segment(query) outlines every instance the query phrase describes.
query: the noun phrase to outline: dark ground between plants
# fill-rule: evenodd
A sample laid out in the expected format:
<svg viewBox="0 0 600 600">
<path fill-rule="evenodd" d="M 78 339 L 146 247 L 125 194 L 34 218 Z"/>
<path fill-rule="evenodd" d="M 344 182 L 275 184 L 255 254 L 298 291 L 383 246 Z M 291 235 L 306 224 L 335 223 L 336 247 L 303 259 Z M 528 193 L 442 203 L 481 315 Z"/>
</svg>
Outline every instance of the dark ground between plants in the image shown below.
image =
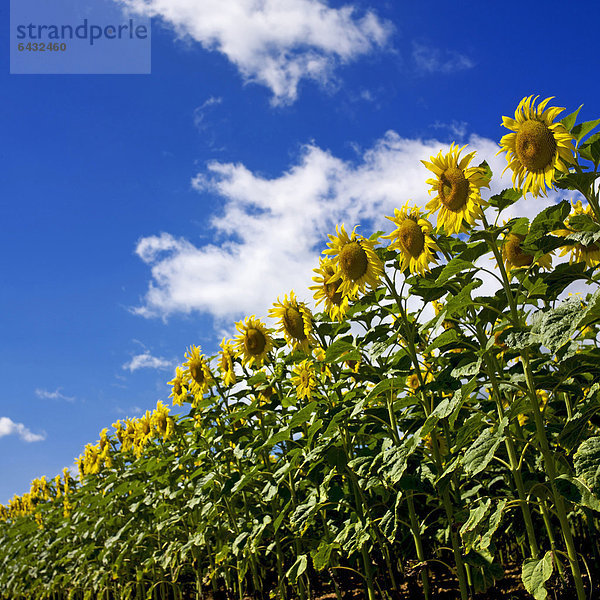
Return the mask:
<svg viewBox="0 0 600 600">
<path fill-rule="evenodd" d="M 496 582 L 495 586 L 485 592 L 473 596 L 472 600 L 532 600 L 533 596 L 526 591 L 522 584 L 520 566 L 516 565 L 505 569 L 505 578 Z M 456 581 L 452 577 L 441 572 L 433 572 L 431 579 L 432 600 L 460 600 L 460 595 Z M 415 570 L 412 577 L 407 577 L 396 594 L 392 594 L 393 600 L 420 600 L 424 598 L 420 580 L 420 574 Z M 548 600 L 572 600 L 577 597 L 573 586 L 566 585 L 554 574 L 546 586 L 548 591 Z M 366 600 L 366 596 L 357 578 L 350 576 L 339 582 L 342 600 Z M 320 586 L 317 582 L 311 600 L 336 600 L 337 596 L 332 586 Z M 590 600 L 600 600 L 600 595 L 595 589 L 592 595 L 589 592 L 587 575 L 583 577 Z M 208 595 L 208 600 L 228 600 L 226 594 Z M 243 600 L 257 600 L 249 596 Z"/>
</svg>

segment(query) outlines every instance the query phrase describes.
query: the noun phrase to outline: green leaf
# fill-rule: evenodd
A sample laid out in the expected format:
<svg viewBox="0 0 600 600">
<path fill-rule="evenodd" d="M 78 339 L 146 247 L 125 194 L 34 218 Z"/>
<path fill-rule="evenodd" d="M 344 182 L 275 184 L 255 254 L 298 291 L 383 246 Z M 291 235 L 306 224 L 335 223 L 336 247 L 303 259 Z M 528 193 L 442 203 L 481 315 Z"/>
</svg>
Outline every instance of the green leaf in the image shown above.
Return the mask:
<svg viewBox="0 0 600 600">
<path fill-rule="evenodd" d="M 491 206 L 498 208 L 499 211 L 501 211 L 513 204 L 522 197 L 522 191 L 513 189 L 514 188 L 508 188 L 497 194 L 491 197 L 488 201 Z"/>
<path fill-rule="evenodd" d="M 575 297 L 567 299 L 552 310 L 538 312 L 533 316 L 532 333 L 538 341 L 554 353 L 572 339 L 575 332 L 588 315 L 595 317 L 598 313 L 598 306 L 600 302 L 600 292 L 595 292 L 587 305 L 583 308 L 579 299 Z"/>
<path fill-rule="evenodd" d="M 472 445 L 468 448 L 462 460 L 462 463 L 468 475 L 473 476 L 484 470 L 492 459 L 499 445 L 504 439 L 504 429 L 508 423 L 506 416 L 499 424 L 498 429 L 494 428 L 490 428 L 482 432 Z"/>
<path fill-rule="evenodd" d="M 489 518 L 488 526 L 486 530 L 482 535 L 478 541 L 477 548 L 479 550 L 487 550 L 491 543 L 493 535 L 501 523 L 502 515 L 508 500 L 504 499 L 499 502 L 493 514 Z"/>
<path fill-rule="evenodd" d="M 590 490 L 595 495 L 600 498 L 600 437 L 596 436 L 585 440 L 579 447 L 573 458 L 575 470 L 577 475 Z"/>
<path fill-rule="evenodd" d="M 552 574 L 553 568 L 552 554 L 549 550 L 542 559 L 528 559 L 524 561 L 522 569 L 522 577 L 523 583 L 527 591 L 533 595 L 536 600 L 544 600 L 547 596 L 547 591 L 544 586 Z"/>
<path fill-rule="evenodd" d="M 436 281 L 436 284 L 441 284 L 445 283 L 456 274 L 465 272 L 476 268 L 470 261 L 456 257 L 449 261 L 444 267 Z"/>
<path fill-rule="evenodd" d="M 397 483 L 401 478 L 407 466 L 408 459 L 417 448 L 420 438 L 420 430 L 413 435 L 405 439 L 400 446 L 393 446 L 382 451 L 380 455 L 382 461 L 382 465 L 378 473 L 389 480 L 393 484 Z"/>
<path fill-rule="evenodd" d="M 543 210 L 536 216 L 531 224 L 529 232 L 522 244 L 523 247 L 534 244 L 544 236 L 553 231 L 559 229 L 564 228 L 564 221 L 571 211 L 571 205 L 565 199 L 558 204 L 549 207 Z"/>
<path fill-rule="evenodd" d="M 327 348 L 325 355 L 325 361 L 329 363 L 339 362 L 345 360 L 360 360 L 360 353 L 356 347 L 350 342 L 341 339 L 336 341 Z"/>
<path fill-rule="evenodd" d="M 405 382 L 405 378 L 393 377 L 379 382 L 366 396 L 365 400 L 369 400 L 378 396 L 384 392 L 390 390 L 398 392 L 404 388 Z"/>
<path fill-rule="evenodd" d="M 297 580 L 306 570 L 308 562 L 307 555 L 303 554 L 299 555 L 294 563 L 287 572 L 286 575 L 292 584 L 296 584 Z"/>
<path fill-rule="evenodd" d="M 473 531 L 484 518 L 491 507 L 491 501 L 488 497 L 486 500 L 480 500 L 477 506 L 470 510 L 469 516 L 466 522 L 462 526 L 460 530 L 461 536 L 470 531 Z"/>
<path fill-rule="evenodd" d="M 579 154 L 584 158 L 593 162 L 596 168 L 600 162 L 600 133 L 596 133 L 589 138 L 578 150 Z"/>
<path fill-rule="evenodd" d="M 588 121 L 578 124 L 571 130 L 571 134 L 576 138 L 577 142 L 579 142 L 589 133 L 597 126 L 600 124 L 600 119 Z"/>
<path fill-rule="evenodd" d="M 328 567 L 330 562 L 330 557 L 333 550 L 339 548 L 339 544 L 329 543 L 324 540 L 322 540 L 316 550 L 311 551 L 311 556 L 314 568 L 318 571 L 321 571 Z"/>
<path fill-rule="evenodd" d="M 560 121 L 563 125 L 567 131 L 571 131 L 575 123 L 578 114 L 583 106 L 583 104 L 572 113 L 566 116 Z"/>
<path fill-rule="evenodd" d="M 581 192 L 585 195 L 589 190 L 591 186 L 598 177 L 600 177 L 600 173 L 590 172 L 586 172 L 584 173 L 568 173 L 558 178 L 555 183 L 557 187 L 561 189 L 576 190 Z"/>
</svg>

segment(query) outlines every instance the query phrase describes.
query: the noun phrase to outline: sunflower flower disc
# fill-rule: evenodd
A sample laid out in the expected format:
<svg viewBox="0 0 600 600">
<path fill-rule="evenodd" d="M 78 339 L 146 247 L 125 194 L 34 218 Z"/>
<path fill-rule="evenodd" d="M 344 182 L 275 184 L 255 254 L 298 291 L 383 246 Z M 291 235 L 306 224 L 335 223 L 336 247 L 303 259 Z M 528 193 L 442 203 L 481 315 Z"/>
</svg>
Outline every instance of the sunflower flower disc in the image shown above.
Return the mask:
<svg viewBox="0 0 600 600">
<path fill-rule="evenodd" d="M 253 365 L 259 368 L 265 362 L 268 352 L 272 349 L 273 345 L 269 331 L 261 321 L 253 315 L 236 324 L 239 333 L 236 337 L 236 347 L 237 355 L 241 356 L 243 364 Z"/>
<path fill-rule="evenodd" d="M 222 380 L 225 386 L 230 386 L 236 383 L 237 379 L 234 368 L 235 349 L 231 340 L 226 342 L 224 337 L 220 345 L 222 350 L 219 356 L 219 368 Z"/>
<path fill-rule="evenodd" d="M 501 149 L 498 153 L 505 152 L 508 164 L 505 170 L 510 169 L 513 173 L 512 179 L 514 188 L 521 188 L 524 194 L 530 192 L 534 197 L 545 196 L 546 188 L 553 189 L 553 183 L 556 179 L 557 171 L 567 173 L 569 165 L 574 163 L 574 138 L 561 123 L 553 121 L 565 108 L 555 107 L 545 108 L 552 97 L 545 99 L 536 108 L 535 104 L 539 96 L 529 96 L 521 100 L 515 112 L 515 118 L 503 117 L 502 125 L 513 132 L 503 136 L 500 142 Z"/>
<path fill-rule="evenodd" d="M 395 231 L 383 237 L 392 240 L 389 248 L 399 251 L 398 261 L 401 270 L 409 269 L 411 273 L 418 273 L 423 274 L 430 270 L 429 264 L 436 263 L 435 253 L 438 248 L 431 236 L 432 226 L 421 214 L 418 207 L 409 208 L 408 201 L 402 209 L 395 209 L 394 217 L 386 217 L 396 225 Z"/>
<path fill-rule="evenodd" d="M 420 161 L 437 176 L 429 179 L 425 182 L 431 186 L 429 193 L 435 197 L 425 206 L 431 214 L 439 209 L 437 217 L 437 227 L 443 227 L 447 234 L 465 232 L 474 225 L 476 219 L 482 218 L 482 210 L 487 204 L 481 197 L 481 187 L 489 187 L 489 178 L 481 167 L 468 167 L 475 155 L 474 151 L 461 158 L 460 155 L 466 146 L 460 148 L 453 143 L 448 153 L 444 156 L 441 150 L 437 156 L 432 156 L 429 161 Z"/>
<path fill-rule="evenodd" d="M 284 336 L 288 344 L 294 349 L 301 349 L 307 354 L 316 343 L 312 335 L 313 325 L 313 317 L 311 312 L 306 305 L 298 300 L 293 291 L 291 290 L 289 300 L 287 295 L 285 295 L 283 301 L 278 300 L 269 311 L 269 316 L 279 320 L 280 324 L 279 330 Z"/>
<path fill-rule="evenodd" d="M 377 287 L 380 278 L 383 272 L 383 266 L 374 249 L 374 242 L 356 234 L 355 229 L 349 237 L 343 225 L 336 228 L 336 236 L 330 235 L 329 249 L 323 252 L 327 255 L 331 255 L 335 271 L 333 276 L 326 283 L 331 284 L 339 279 L 343 280 L 338 290 L 341 294 L 353 299 L 360 293 L 364 292 L 367 286 L 373 289 Z"/>
<path fill-rule="evenodd" d="M 309 289 L 314 291 L 314 295 L 317 305 L 324 301 L 324 309 L 329 315 L 332 320 L 342 321 L 349 307 L 349 298 L 340 292 L 340 287 L 342 283 L 341 277 L 329 282 L 335 275 L 334 263 L 329 259 L 324 259 L 320 258 L 320 263 L 318 268 L 312 269 L 316 276 L 312 279 L 317 285 L 310 286 Z"/>
<path fill-rule="evenodd" d="M 191 381 L 190 386 L 190 390 L 195 396 L 203 396 L 210 388 L 213 383 L 213 379 L 207 362 L 203 354 L 200 353 L 200 348 L 194 345 L 184 355 L 187 360 L 183 365 L 186 369 L 185 373 Z"/>
</svg>

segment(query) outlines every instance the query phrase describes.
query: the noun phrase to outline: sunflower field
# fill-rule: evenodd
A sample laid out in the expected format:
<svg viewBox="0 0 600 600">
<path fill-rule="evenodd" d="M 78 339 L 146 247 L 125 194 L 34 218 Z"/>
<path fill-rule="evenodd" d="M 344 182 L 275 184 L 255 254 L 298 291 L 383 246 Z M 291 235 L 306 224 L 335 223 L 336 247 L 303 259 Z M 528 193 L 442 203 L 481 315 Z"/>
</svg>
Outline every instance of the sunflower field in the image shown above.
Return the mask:
<svg viewBox="0 0 600 600">
<path fill-rule="evenodd" d="M 140 418 L 118 421 L 77 459 L 78 478 L 67 469 L 53 479 L 35 479 L 29 492 L 0 507 L 0 600 L 300 599 L 324 596 L 341 600 L 362 589 L 364 598 L 496 598 L 506 572 L 516 569 L 523 587 L 518 598 L 600 598 L 600 277 L 600 133 L 592 133 L 600 121 L 577 122 L 578 110 L 558 121 L 562 109 L 532 96 L 521 100 L 513 118 L 502 118 L 508 132 L 500 141 L 514 185 L 494 196 L 487 192 L 493 175 L 488 165 L 457 144 L 424 162 L 431 199 L 424 208 L 406 203 L 389 216 L 390 231 L 365 236 L 339 225 L 319 260 L 311 290 L 320 313 L 313 311 L 292 291 L 277 299 L 268 315 L 274 326 L 253 315 L 237 323 L 237 337 L 222 342 L 219 355 L 208 357 L 191 345 L 170 383 L 173 410 L 161 402 Z M 533 218 L 503 218 L 503 211 L 522 198 L 544 196 L 549 189 L 567 190 L 573 200 L 554 203 Z M 497 282 L 493 295 L 481 295 L 483 275 Z M 587 291 L 568 296 L 572 283 Z"/>
</svg>

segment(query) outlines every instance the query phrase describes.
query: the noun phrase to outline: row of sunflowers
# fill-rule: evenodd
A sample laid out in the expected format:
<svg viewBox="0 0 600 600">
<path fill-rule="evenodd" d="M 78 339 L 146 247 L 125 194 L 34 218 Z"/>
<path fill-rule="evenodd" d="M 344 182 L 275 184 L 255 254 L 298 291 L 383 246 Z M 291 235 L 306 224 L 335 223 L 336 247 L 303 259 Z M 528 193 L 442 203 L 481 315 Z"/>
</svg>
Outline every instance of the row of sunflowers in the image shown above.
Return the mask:
<svg viewBox="0 0 600 600">
<path fill-rule="evenodd" d="M 388 217 L 395 229 L 366 237 L 339 225 L 318 262 L 311 291 L 322 312 L 316 314 L 291 291 L 269 309 L 276 329 L 253 315 L 236 324 L 238 335 L 221 343 L 221 352 L 210 360 L 193 344 L 169 384 L 173 406 L 190 405 L 187 414 L 173 416 L 162 402 L 139 418 L 119 420 L 77 459 L 79 482 L 65 469 L 61 476 L 33 480 L 30 491 L 0 507 L 0 598 L 171 598 L 198 597 L 308 598 L 329 590 L 340 600 L 347 590 L 363 586 L 366 598 L 400 598 L 404 589 L 430 600 L 449 573 L 461 600 L 501 585 L 505 568 L 520 565 L 524 589 L 543 600 L 551 588 L 582 600 L 600 585 L 594 574 L 600 571 L 600 423 L 598 266 L 600 262 L 600 135 L 591 133 L 600 120 L 575 124 L 579 110 L 557 121 L 561 109 L 530 95 L 503 124 L 510 132 L 499 142 L 513 176 L 513 188 L 483 199 L 493 175 L 487 163 L 472 166 L 476 154 L 454 145 L 426 161 L 431 199 L 424 209 L 407 203 Z M 502 211 L 524 196 L 538 197 L 557 187 L 578 193 L 577 203 L 555 203 L 531 220 L 516 217 L 499 225 Z M 476 295 L 485 271 L 499 284 L 493 295 Z M 590 285 L 591 292 L 562 300 L 569 285 Z M 494 260 L 495 272 L 482 265 L 482 258 Z"/>
</svg>

